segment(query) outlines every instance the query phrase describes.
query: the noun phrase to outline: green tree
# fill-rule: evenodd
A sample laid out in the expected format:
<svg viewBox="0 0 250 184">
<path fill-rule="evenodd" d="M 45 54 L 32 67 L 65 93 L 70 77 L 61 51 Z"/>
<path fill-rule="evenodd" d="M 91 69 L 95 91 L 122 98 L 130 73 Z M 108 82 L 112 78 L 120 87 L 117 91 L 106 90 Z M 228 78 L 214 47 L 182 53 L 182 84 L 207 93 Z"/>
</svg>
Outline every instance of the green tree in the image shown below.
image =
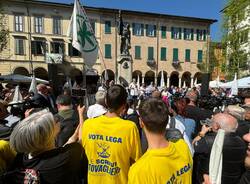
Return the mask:
<svg viewBox="0 0 250 184">
<path fill-rule="evenodd" d="M 4 11 L 2 7 L 2 5 L 0 2 L 0 52 L 5 48 L 8 42 L 9 32 L 10 31 L 6 28 L 6 24 L 5 22 L 6 14 L 5 16 Z"/>
<path fill-rule="evenodd" d="M 227 6 L 224 8 L 223 13 L 223 37 L 222 41 L 223 51 L 224 56 L 227 58 L 227 63 L 222 63 L 222 68 L 226 73 L 229 80 L 233 77 L 234 73 L 240 73 L 240 71 L 248 69 L 247 68 L 247 53 L 243 50 L 242 49 L 242 45 L 247 39 L 246 34 L 250 28 L 240 27 L 239 24 L 247 15 L 246 8 L 249 4 L 250 6 L 250 1 L 248 0 L 228 0 Z"/>
</svg>

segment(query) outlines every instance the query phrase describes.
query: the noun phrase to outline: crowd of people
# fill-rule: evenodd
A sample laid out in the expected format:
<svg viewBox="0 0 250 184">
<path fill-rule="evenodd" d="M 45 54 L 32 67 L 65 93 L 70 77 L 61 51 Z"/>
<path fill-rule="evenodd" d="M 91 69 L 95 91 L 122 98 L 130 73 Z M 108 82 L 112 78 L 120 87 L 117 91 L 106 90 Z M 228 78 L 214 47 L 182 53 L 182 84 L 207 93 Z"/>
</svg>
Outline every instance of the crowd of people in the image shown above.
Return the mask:
<svg viewBox="0 0 250 184">
<path fill-rule="evenodd" d="M 241 94 L 242 101 L 237 104 L 223 103 L 218 102 L 216 106 L 211 102 L 209 107 L 203 103 L 214 97 L 218 100 L 223 96 L 227 96 L 227 92 L 220 89 L 211 89 L 209 97 L 200 96 L 200 88 L 179 88 L 172 86 L 168 88 L 158 88 L 152 83 L 148 86 L 143 85 L 139 86 L 134 79 L 129 85 L 118 85 L 112 81 L 109 85 L 103 84 L 99 87 L 95 95 L 95 104 L 87 105 L 81 104 L 73 97 L 69 88 L 63 89 L 62 93 L 55 97 L 52 88 L 43 84 L 37 85 L 37 93 L 29 93 L 25 90 L 21 90 L 24 102 L 11 103 L 13 96 L 13 90 L 7 86 L 0 89 L 0 183 L 30 183 L 34 184 L 45 183 L 76 183 L 135 184 L 147 183 L 152 184 L 171 183 L 196 184 L 214 184 L 214 176 L 216 175 L 220 184 L 246 184 L 250 182 L 250 93 L 246 92 Z M 215 144 L 222 148 L 217 155 L 221 154 L 221 163 L 213 163 L 219 160 L 210 153 L 214 151 Z M 219 139 L 222 130 L 224 134 L 221 146 Z M 217 169 L 211 169 L 211 163 L 218 164 Z"/>
</svg>

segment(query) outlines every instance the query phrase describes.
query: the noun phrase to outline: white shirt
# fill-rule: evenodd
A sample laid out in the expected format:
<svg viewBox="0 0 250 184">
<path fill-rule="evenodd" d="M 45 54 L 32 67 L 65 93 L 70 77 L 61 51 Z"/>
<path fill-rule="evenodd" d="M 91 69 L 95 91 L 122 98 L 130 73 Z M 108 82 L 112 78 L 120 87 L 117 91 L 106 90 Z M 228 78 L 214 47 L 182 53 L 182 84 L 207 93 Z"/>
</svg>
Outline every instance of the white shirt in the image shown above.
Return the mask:
<svg viewBox="0 0 250 184">
<path fill-rule="evenodd" d="M 193 155 L 194 154 L 194 150 L 192 145 L 187 135 L 186 136 L 185 127 L 182 123 L 182 122 L 175 118 L 175 128 L 179 130 L 180 130 L 180 131 L 183 135 L 184 140 L 187 144 L 190 150 L 190 153 Z M 169 121 L 167 127 L 165 128 L 169 128 L 171 120 L 170 116 L 169 119 Z"/>
<path fill-rule="evenodd" d="M 130 95 L 133 96 L 138 96 L 138 89 L 137 85 L 132 82 L 129 86 L 130 91 Z"/>
</svg>

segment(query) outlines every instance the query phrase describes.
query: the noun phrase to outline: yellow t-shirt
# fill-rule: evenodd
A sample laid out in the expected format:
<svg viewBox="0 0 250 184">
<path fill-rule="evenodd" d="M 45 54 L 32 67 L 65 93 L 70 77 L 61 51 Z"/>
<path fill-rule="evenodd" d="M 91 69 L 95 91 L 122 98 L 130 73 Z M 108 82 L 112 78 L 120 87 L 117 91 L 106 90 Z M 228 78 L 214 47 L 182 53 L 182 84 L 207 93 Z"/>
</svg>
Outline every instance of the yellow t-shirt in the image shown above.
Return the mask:
<svg viewBox="0 0 250 184">
<path fill-rule="evenodd" d="M 183 140 L 179 140 L 178 142 L 174 143 L 169 142 L 169 144 L 166 148 L 158 149 L 147 150 L 147 151 L 130 169 L 128 177 L 128 184 L 192 184 L 192 169 L 193 163 L 191 155 L 189 149 L 187 145 Z"/>
<path fill-rule="evenodd" d="M 131 161 L 135 161 L 139 159 L 141 155 L 141 151 L 139 135 L 136 125 L 132 121 L 124 120 L 118 117 L 110 118 L 105 116 L 101 116 L 96 118 L 85 120 L 82 131 L 82 144 L 85 149 L 86 154 L 89 162 L 88 165 L 88 184 L 127 184 L 127 181 L 129 168 L 132 163 Z"/>
<path fill-rule="evenodd" d="M 16 155 L 15 151 L 10 148 L 9 142 L 2 140 L 0 140 L 0 174 L 2 174 L 5 170 L 6 172 L 7 166 L 8 168 L 14 159 Z"/>
</svg>

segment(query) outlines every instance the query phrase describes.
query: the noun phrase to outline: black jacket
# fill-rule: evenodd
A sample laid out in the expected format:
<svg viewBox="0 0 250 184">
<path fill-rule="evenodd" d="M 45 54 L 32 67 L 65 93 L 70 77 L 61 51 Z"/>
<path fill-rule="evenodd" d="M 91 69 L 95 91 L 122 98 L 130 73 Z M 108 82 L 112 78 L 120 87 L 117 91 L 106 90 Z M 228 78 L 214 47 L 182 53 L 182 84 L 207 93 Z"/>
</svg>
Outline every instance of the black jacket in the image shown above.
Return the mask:
<svg viewBox="0 0 250 184">
<path fill-rule="evenodd" d="M 43 153 L 31 159 L 28 159 L 28 155 L 24 154 L 19 154 L 17 155 L 13 165 L 13 168 L 6 173 L 1 178 L 3 183 L 10 184 L 18 184 L 25 183 L 24 181 L 32 183 L 30 178 L 37 179 L 39 183 L 44 184 L 52 183 L 57 184 L 62 184 L 66 183 L 79 184 L 81 183 L 81 176 L 83 173 L 83 165 L 81 162 L 83 154 L 82 146 L 78 143 L 67 144 L 65 147 L 60 147 Z M 29 178 L 29 180 L 26 179 Z"/>
<path fill-rule="evenodd" d="M 223 154 L 222 177 L 222 184 L 235 184 L 239 182 L 240 178 L 244 171 L 244 164 L 246 149 L 246 145 L 244 141 L 238 136 L 234 133 L 230 133 L 225 135 L 224 143 L 223 148 Z M 201 182 L 203 174 L 209 174 L 209 163 L 210 155 L 213 143 L 216 136 L 216 133 L 209 133 L 194 145 L 195 154 L 197 167 L 196 172 L 198 172 L 199 182 Z"/>
</svg>

